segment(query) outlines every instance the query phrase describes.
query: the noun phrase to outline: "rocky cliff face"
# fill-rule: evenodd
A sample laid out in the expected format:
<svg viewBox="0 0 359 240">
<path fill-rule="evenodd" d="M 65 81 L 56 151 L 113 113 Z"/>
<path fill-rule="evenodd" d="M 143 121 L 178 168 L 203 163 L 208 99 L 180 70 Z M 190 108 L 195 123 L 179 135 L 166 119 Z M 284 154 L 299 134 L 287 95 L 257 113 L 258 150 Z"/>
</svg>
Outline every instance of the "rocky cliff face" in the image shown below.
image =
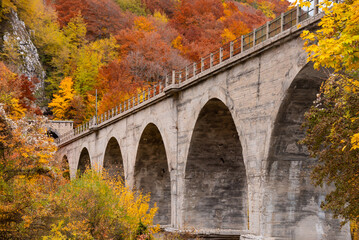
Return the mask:
<svg viewBox="0 0 359 240">
<path fill-rule="evenodd" d="M 37 49 L 31 39 L 29 31 L 27 30 L 24 22 L 20 20 L 16 12 L 12 11 L 9 14 L 8 20 L 2 26 L 3 39 L 2 44 L 3 51 L 6 55 L 9 48 L 14 52 L 11 54 L 16 55 L 16 62 L 12 59 L 13 68 L 17 73 L 27 75 L 29 78 L 36 77 L 41 81 L 37 85 L 37 89 L 43 86 L 45 76 L 45 72 L 39 58 L 39 55 Z"/>
</svg>

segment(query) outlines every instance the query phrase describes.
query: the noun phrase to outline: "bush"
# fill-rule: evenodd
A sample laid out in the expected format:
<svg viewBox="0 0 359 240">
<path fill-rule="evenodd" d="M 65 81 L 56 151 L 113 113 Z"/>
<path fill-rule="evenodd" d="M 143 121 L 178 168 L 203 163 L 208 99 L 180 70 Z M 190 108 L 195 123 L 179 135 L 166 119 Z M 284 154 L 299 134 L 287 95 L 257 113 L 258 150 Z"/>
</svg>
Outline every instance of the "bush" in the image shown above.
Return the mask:
<svg viewBox="0 0 359 240">
<path fill-rule="evenodd" d="M 43 239 L 110 239 L 152 239 L 152 234 L 156 232 L 158 228 L 152 226 L 153 222 L 153 218 L 157 210 L 157 207 L 149 208 L 149 195 L 142 195 L 141 193 L 132 191 L 119 180 L 106 178 L 106 174 L 100 174 L 92 170 L 88 170 L 79 178 L 74 180 L 60 189 L 57 193 L 53 195 L 53 200 L 56 206 L 56 224 L 52 225 L 52 234 Z"/>
</svg>

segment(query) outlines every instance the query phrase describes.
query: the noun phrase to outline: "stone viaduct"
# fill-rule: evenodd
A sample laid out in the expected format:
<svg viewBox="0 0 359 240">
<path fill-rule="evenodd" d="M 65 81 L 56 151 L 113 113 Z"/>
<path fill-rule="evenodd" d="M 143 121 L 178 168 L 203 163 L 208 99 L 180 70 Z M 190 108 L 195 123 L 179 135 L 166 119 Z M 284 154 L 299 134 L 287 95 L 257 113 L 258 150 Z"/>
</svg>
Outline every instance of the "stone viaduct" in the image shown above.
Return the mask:
<svg viewBox="0 0 359 240">
<path fill-rule="evenodd" d="M 326 76 L 326 72 L 314 70 L 311 63 L 307 63 L 300 34 L 304 29 L 314 29 L 322 15 L 314 8 L 305 10 L 296 8 L 251 33 L 226 45 L 202 60 L 180 71 L 175 71 L 162 82 L 119 105 L 105 114 L 62 136 L 59 145 L 59 156 L 69 162 L 71 178 L 89 166 L 107 169 L 110 173 L 121 175 L 129 186 L 151 193 L 151 202 L 157 202 L 159 210 L 154 222 L 176 229 L 195 229 L 199 232 L 229 235 L 241 235 L 242 239 L 289 239 L 297 240 L 350 239 L 348 226 L 340 228 L 338 220 L 333 219 L 332 214 L 319 208 L 327 190 L 313 187 L 310 178 L 311 168 L 316 161 L 310 158 L 306 148 L 297 142 L 305 135 L 301 126 L 303 115 L 312 105 L 322 81 Z"/>
</svg>

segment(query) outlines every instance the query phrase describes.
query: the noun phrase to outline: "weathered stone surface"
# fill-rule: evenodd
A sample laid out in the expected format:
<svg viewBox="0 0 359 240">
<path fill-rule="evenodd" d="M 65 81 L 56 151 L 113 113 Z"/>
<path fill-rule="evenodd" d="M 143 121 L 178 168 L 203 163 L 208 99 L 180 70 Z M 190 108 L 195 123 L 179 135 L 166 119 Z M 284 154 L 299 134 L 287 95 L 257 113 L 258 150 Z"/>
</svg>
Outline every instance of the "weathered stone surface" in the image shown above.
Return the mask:
<svg viewBox="0 0 359 240">
<path fill-rule="evenodd" d="M 323 72 L 315 71 L 310 63 L 306 64 L 306 54 L 302 49 L 303 42 L 299 37 L 293 37 L 269 44 L 265 50 L 246 58 L 235 58 L 225 70 L 197 77 L 189 83 L 178 84 L 176 93 L 159 95 L 160 100 L 137 111 L 119 118 L 115 121 L 83 136 L 77 140 L 61 145 L 59 152 L 60 157 L 66 155 L 70 162 L 71 176 L 75 177 L 79 161 L 84 162 L 79 154 L 86 148 L 93 164 L 103 165 L 107 145 L 112 137 L 117 138 L 122 156 L 125 178 L 128 184 L 150 192 L 163 209 L 156 221 L 180 229 L 194 229 L 200 232 L 217 232 L 232 231 L 242 233 L 244 239 L 249 239 L 251 234 L 259 239 L 284 239 L 303 240 L 320 239 L 333 240 L 350 239 L 348 226 L 339 229 L 339 220 L 333 219 L 331 214 L 320 209 L 320 205 L 328 189 L 314 188 L 310 181 L 310 172 L 315 160 L 309 158 L 306 148 L 297 142 L 303 137 L 303 131 L 300 127 L 303 120 L 303 114 L 311 105 L 323 76 Z"/>
<path fill-rule="evenodd" d="M 25 75 L 31 79 L 33 77 L 37 77 L 40 81 L 36 86 L 38 88 L 43 87 L 43 82 L 45 78 L 45 72 L 41 63 L 37 49 L 31 39 L 30 33 L 27 30 L 24 22 L 20 20 L 16 12 L 12 11 L 8 14 L 8 23 L 0 25 L 0 33 L 3 32 L 3 38 L 0 42 L 0 46 L 4 47 L 6 45 L 11 46 L 14 50 L 16 48 L 19 59 L 17 60 L 15 68 L 17 73 Z M 12 62 L 9 63 L 12 64 Z"/>
</svg>

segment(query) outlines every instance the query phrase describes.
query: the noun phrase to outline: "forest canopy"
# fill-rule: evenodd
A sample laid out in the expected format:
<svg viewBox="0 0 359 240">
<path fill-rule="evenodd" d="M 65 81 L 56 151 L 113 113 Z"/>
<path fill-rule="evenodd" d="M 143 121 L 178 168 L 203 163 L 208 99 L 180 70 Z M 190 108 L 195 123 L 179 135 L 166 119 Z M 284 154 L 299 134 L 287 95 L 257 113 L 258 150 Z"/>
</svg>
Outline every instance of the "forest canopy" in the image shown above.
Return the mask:
<svg viewBox="0 0 359 240">
<path fill-rule="evenodd" d="M 39 52 L 41 61 L 46 71 L 45 90 L 38 95 L 42 96 L 38 102 L 44 112 L 55 119 L 73 119 L 76 125 L 93 116 L 95 109 L 95 92 L 97 88 L 99 104 L 99 114 L 111 108 L 132 94 L 164 78 L 165 74 L 174 69 L 179 69 L 209 53 L 223 44 L 247 33 L 277 16 L 288 8 L 289 2 L 280 0 L 249 0 L 243 1 L 219 0 L 66 0 L 4 0 L 0 19 L 5 20 L 9 11 L 16 11 L 27 27 L 33 33 L 31 37 Z M 5 49 L 2 59 L 5 63 L 9 62 L 8 53 L 14 52 L 14 49 Z"/>
</svg>

